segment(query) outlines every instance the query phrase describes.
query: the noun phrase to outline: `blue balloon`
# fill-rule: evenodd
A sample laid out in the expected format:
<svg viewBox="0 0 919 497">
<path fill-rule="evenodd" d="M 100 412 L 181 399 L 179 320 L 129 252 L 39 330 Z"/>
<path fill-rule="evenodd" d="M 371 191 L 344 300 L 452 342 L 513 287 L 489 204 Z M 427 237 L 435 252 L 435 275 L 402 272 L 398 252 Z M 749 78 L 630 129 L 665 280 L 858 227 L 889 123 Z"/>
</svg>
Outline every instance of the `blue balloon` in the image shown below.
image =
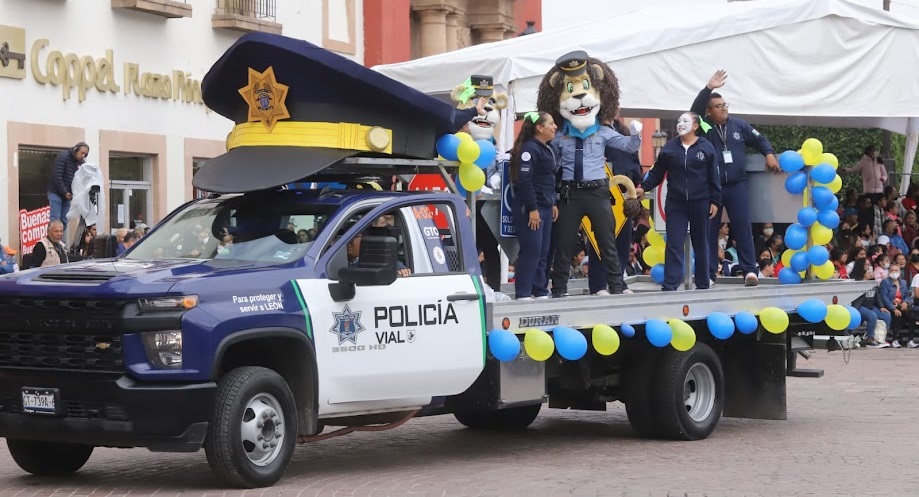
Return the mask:
<svg viewBox="0 0 919 497">
<path fill-rule="evenodd" d="M 651 319 L 646 322 L 645 327 L 645 333 L 650 343 L 655 346 L 660 348 L 668 346 L 672 339 L 672 330 L 666 322 L 656 319 Z"/>
<path fill-rule="evenodd" d="M 791 268 L 785 267 L 780 270 L 778 277 L 780 284 L 796 284 L 801 283 L 802 280 L 799 274 Z"/>
<path fill-rule="evenodd" d="M 727 339 L 732 336 L 735 330 L 734 323 L 728 315 L 718 312 L 712 312 L 707 318 L 707 324 L 710 332 L 715 338 L 723 340 Z"/>
<path fill-rule="evenodd" d="M 826 263 L 829 259 L 829 253 L 825 246 L 812 246 L 807 252 L 807 258 L 811 265 L 816 266 L 820 266 Z"/>
<path fill-rule="evenodd" d="M 823 210 L 830 207 L 835 196 L 828 188 L 821 186 L 816 186 L 812 190 L 813 205 L 819 210 Z"/>
<path fill-rule="evenodd" d="M 802 318 L 811 323 L 818 323 L 824 320 L 827 314 L 827 306 L 821 299 L 809 299 L 798 305 L 797 312 Z"/>
<path fill-rule="evenodd" d="M 812 207 L 804 207 L 798 211 L 797 217 L 799 224 L 805 227 L 809 227 L 817 221 L 818 217 L 818 211 Z"/>
<path fill-rule="evenodd" d="M 789 226 L 786 230 L 784 240 L 786 247 L 793 250 L 800 250 L 804 248 L 807 242 L 808 236 L 808 230 L 800 224 L 795 223 Z"/>
<path fill-rule="evenodd" d="M 478 158 L 473 162 L 483 169 L 493 165 L 496 155 L 496 149 L 493 143 L 489 140 L 476 140 L 475 142 L 480 146 L 480 153 Z"/>
<path fill-rule="evenodd" d="M 779 165 L 782 170 L 786 172 L 795 172 L 800 170 L 806 165 L 802 155 L 795 151 L 788 150 L 781 154 L 778 159 Z"/>
<path fill-rule="evenodd" d="M 658 284 L 662 284 L 664 281 L 664 264 L 655 264 L 651 269 L 650 274 L 652 281 Z"/>
<path fill-rule="evenodd" d="M 436 142 L 436 149 L 439 155 L 445 158 L 446 160 L 455 161 L 459 160 L 457 154 L 457 149 L 461 142 L 460 138 L 452 134 L 445 134 L 438 138 Z"/>
<path fill-rule="evenodd" d="M 788 192 L 792 194 L 799 194 L 803 192 L 807 186 L 807 174 L 799 171 L 788 176 L 785 181 L 785 187 Z"/>
<path fill-rule="evenodd" d="M 629 324 L 622 324 L 620 328 L 620 331 L 624 337 L 630 338 L 634 337 L 636 332 L 633 326 Z"/>
<path fill-rule="evenodd" d="M 745 311 L 741 311 L 735 315 L 734 319 L 737 330 L 744 334 L 752 334 L 758 327 L 758 319 L 752 313 Z"/>
<path fill-rule="evenodd" d="M 822 208 L 818 207 L 818 211 L 837 211 L 839 206 L 839 200 L 834 194 L 831 200 L 830 198 L 830 203 Z"/>
<path fill-rule="evenodd" d="M 836 171 L 830 164 L 822 163 L 812 168 L 810 174 L 811 178 L 816 182 L 826 184 L 831 182 L 835 179 Z"/>
<path fill-rule="evenodd" d="M 586 337 L 580 332 L 572 328 L 561 326 L 556 326 L 552 333 L 556 349 L 560 356 L 568 360 L 577 360 L 583 357 L 587 351 L 588 345 Z"/>
<path fill-rule="evenodd" d="M 794 272 L 798 273 L 807 269 L 810 264 L 808 252 L 796 252 L 791 258 L 790 263 L 790 267 Z"/>
<path fill-rule="evenodd" d="M 845 306 L 848 311 L 850 315 L 850 322 L 847 328 L 851 330 L 858 328 L 860 326 L 862 318 L 858 310 L 852 306 L 848 305 Z"/>
<path fill-rule="evenodd" d="M 519 355 L 521 346 L 518 337 L 513 333 L 509 331 L 500 329 L 496 329 L 488 332 L 488 343 L 489 349 L 493 356 L 500 361 L 507 362 L 515 360 Z"/>
<path fill-rule="evenodd" d="M 840 223 L 840 217 L 835 209 L 826 209 L 828 210 L 823 210 L 818 213 L 818 222 L 822 225 L 830 229 L 835 229 Z"/>
</svg>

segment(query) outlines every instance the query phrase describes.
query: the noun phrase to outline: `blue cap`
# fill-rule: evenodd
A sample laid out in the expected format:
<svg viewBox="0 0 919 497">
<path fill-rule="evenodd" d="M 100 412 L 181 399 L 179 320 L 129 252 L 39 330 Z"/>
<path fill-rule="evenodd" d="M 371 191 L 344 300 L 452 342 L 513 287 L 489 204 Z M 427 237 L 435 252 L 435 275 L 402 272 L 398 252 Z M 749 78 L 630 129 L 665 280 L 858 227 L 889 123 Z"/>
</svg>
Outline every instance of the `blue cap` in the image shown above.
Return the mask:
<svg viewBox="0 0 919 497">
<path fill-rule="evenodd" d="M 206 106 L 236 123 L 227 140 L 227 153 L 207 161 L 193 178 L 196 188 L 219 193 L 244 192 L 276 187 L 301 180 L 345 158 L 359 154 L 363 156 L 432 158 L 435 154 L 436 131 L 450 126 L 455 110 L 450 104 L 424 94 L 346 58 L 305 41 L 272 34 L 256 33 L 243 36 L 210 68 L 202 83 L 202 94 Z"/>
</svg>

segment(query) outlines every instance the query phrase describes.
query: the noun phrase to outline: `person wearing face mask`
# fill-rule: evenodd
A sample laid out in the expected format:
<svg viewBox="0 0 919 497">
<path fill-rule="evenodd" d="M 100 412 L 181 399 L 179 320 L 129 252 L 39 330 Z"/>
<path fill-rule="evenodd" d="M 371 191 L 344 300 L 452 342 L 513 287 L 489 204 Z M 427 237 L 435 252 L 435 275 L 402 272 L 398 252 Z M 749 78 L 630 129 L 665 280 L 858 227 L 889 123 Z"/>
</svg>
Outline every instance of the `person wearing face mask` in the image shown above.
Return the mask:
<svg viewBox="0 0 919 497">
<path fill-rule="evenodd" d="M 777 159 L 768 139 L 745 121 L 729 115 L 728 104 L 721 95 L 713 91 L 723 86 L 728 76 L 726 71 L 718 69 L 696 97 L 690 110 L 704 117 L 713 125 L 701 131 L 716 149 L 724 207 L 731 221 L 732 235 L 736 239 L 742 272 L 747 286 L 755 286 L 758 282 L 752 228 L 750 219 L 748 186 L 746 168 L 746 148 L 751 147 L 760 152 L 765 158 L 766 169 L 775 173 L 780 173 Z M 710 226 L 710 244 L 717 242 L 718 222 Z M 722 208 L 714 215 L 717 220 L 722 219 Z M 715 269 L 711 268 L 711 278 L 715 280 Z"/>
<path fill-rule="evenodd" d="M 901 278 L 900 267 L 892 263 L 889 270 L 888 277 L 881 282 L 878 290 L 884 309 L 892 315 L 891 332 L 887 335 L 891 338 L 890 345 L 894 348 L 901 348 L 901 335 L 904 327 L 906 328 L 905 336 L 908 340 L 908 346 L 914 349 L 917 345 L 915 339 L 915 317 L 913 313 L 914 290 L 910 291 L 905 280 Z"/>
<path fill-rule="evenodd" d="M 874 259 L 874 279 L 880 282 L 887 278 L 889 274 L 889 269 L 891 265 L 890 259 L 888 255 L 882 253 L 877 255 Z"/>
<path fill-rule="evenodd" d="M 708 289 L 714 281 L 709 268 L 713 252 L 717 259 L 717 229 L 715 239 L 709 238 L 709 224 L 721 208 L 721 178 L 718 167 L 716 150 L 708 140 L 695 134 L 700 125 L 699 116 L 691 111 L 681 115 L 677 123 L 677 132 L 679 136 L 667 142 L 661 150 L 654 166 L 643 183 L 636 190 L 639 198 L 648 190 L 657 187 L 667 174 L 667 194 L 665 207 L 666 223 L 666 241 L 663 291 L 676 291 L 683 278 L 684 243 L 688 226 L 695 257 L 695 281 L 697 289 Z"/>
<path fill-rule="evenodd" d="M 768 242 L 774 233 L 774 228 L 772 223 L 763 223 L 762 233 L 755 239 L 755 246 L 758 250 L 762 250 L 768 247 Z"/>
</svg>

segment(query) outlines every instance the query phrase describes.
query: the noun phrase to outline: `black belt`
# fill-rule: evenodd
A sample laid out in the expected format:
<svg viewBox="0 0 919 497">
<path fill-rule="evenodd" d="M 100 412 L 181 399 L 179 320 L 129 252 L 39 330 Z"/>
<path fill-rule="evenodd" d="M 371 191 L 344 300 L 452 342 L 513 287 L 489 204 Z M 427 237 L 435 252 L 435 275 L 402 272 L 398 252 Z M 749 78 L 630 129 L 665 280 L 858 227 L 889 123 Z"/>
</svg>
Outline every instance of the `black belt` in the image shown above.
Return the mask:
<svg viewBox="0 0 919 497">
<path fill-rule="evenodd" d="M 594 189 L 603 187 L 607 187 L 609 183 L 607 179 L 601 179 L 597 180 L 575 181 L 562 181 L 560 185 L 576 189 Z"/>
</svg>

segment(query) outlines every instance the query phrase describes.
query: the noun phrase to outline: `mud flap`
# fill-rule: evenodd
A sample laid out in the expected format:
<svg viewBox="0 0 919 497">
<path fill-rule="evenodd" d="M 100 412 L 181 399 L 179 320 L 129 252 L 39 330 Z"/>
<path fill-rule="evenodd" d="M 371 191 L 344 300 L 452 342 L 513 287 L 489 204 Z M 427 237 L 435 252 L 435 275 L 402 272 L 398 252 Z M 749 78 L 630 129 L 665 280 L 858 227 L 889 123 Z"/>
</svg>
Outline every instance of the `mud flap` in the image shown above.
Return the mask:
<svg viewBox="0 0 919 497">
<path fill-rule="evenodd" d="M 744 341 L 731 344 L 720 352 L 725 378 L 725 394 L 723 416 L 739 418 L 781 420 L 787 420 L 786 391 L 786 346 L 784 341 L 770 342 Z"/>
</svg>

